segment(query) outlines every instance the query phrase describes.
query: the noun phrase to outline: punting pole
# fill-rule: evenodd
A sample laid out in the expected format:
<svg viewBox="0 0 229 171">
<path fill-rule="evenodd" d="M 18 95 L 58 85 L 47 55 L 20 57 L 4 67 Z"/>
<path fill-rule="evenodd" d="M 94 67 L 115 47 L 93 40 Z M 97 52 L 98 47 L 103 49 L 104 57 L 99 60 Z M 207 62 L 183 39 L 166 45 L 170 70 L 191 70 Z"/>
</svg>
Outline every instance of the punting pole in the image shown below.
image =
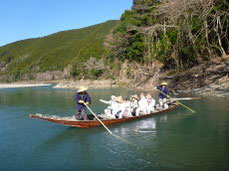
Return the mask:
<svg viewBox="0 0 229 171">
<path fill-rule="evenodd" d="M 185 108 L 189 110 L 193 113 L 197 113 L 196 112 L 187 106 L 177 100 L 172 98 L 172 97 L 168 95 L 156 88 L 156 90 L 163 94 L 164 95 L 168 97 L 172 100 L 174 100 L 179 104 Z"/>
<path fill-rule="evenodd" d="M 85 102 L 84 104 L 88 109 L 94 116 L 103 126 L 112 136 L 113 134 L 108 128 L 97 116 L 90 108 Z"/>
<path fill-rule="evenodd" d="M 117 138 L 130 145 L 134 145 L 134 144 L 123 138 L 118 136 L 118 135 L 113 134 L 108 128 L 97 116 L 90 108 L 85 102 L 84 104 L 87 108 L 95 117 L 103 126 L 111 135 Z"/>
<path fill-rule="evenodd" d="M 186 97 L 182 98 L 172 98 L 175 100 L 180 100 L 178 101 L 183 100 L 201 100 L 201 97 Z"/>
</svg>

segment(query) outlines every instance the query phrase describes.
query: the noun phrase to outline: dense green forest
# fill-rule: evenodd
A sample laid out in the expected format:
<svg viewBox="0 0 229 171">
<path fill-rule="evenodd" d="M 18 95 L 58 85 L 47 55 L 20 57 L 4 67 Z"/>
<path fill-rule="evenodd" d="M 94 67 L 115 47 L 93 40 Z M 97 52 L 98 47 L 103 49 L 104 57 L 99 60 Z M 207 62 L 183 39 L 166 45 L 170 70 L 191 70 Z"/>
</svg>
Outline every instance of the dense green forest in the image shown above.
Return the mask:
<svg viewBox="0 0 229 171">
<path fill-rule="evenodd" d="M 122 60 L 135 61 L 142 63 L 148 63 L 157 60 L 161 62 L 169 69 L 184 69 L 189 68 L 199 63 L 204 60 L 208 60 L 217 56 L 224 56 L 229 53 L 229 1 L 227 0 L 147 0 L 134 0 L 132 9 L 125 11 L 120 20 L 121 20 L 119 26 L 114 30 L 113 52 L 112 57 Z"/>
<path fill-rule="evenodd" d="M 30 39 L 20 41 L 0 47 L 0 72 L 3 81 L 16 81 L 21 79 L 25 75 L 27 76 L 26 79 L 33 79 L 35 73 L 40 73 L 48 71 L 55 71 L 57 70 L 62 71 L 69 66 L 70 77 L 76 78 L 78 77 L 87 76 L 92 78 L 100 76 L 106 68 L 102 65 L 107 52 L 104 44 L 106 36 L 110 34 L 112 29 L 117 25 L 118 21 L 109 21 L 104 23 L 103 23 L 92 26 L 86 28 L 59 32 L 58 33 L 43 37 L 42 38 Z M 88 61 L 88 65 L 85 65 L 86 61 Z"/>
</svg>

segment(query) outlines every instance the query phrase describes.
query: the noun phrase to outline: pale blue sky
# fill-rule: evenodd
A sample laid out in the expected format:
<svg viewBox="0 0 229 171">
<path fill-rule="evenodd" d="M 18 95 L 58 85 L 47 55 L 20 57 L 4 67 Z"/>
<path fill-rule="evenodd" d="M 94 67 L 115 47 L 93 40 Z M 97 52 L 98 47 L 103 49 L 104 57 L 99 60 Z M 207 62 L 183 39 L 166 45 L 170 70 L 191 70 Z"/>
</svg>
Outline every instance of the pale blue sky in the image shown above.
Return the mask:
<svg viewBox="0 0 229 171">
<path fill-rule="evenodd" d="M 84 27 L 104 22 L 108 20 L 119 19 L 122 13 L 126 10 L 131 8 L 133 0 L 0 0 L 0 46 L 20 40 L 45 36 L 51 34 L 61 31 L 75 29 Z"/>
</svg>

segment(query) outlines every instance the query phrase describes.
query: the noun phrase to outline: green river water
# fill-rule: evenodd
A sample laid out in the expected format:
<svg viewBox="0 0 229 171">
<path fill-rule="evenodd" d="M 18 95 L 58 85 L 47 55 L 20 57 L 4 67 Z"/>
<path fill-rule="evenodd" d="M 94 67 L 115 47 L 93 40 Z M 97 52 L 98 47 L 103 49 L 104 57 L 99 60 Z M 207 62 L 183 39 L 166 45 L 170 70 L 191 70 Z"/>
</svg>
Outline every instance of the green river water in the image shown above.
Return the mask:
<svg viewBox="0 0 229 171">
<path fill-rule="evenodd" d="M 60 90 L 49 87 L 44 87 L 40 88 L 0 89 L 0 170 L 3 171 L 64 170 L 68 171 L 73 170 L 179 170 L 229 170 L 229 99 L 213 98 L 206 98 L 202 100 L 188 101 L 182 101 L 188 106 L 197 111 L 197 113 L 193 115 L 185 109 L 180 107 L 171 112 L 148 118 L 109 126 L 110 130 L 115 134 L 128 140 L 132 144 L 127 144 L 112 136 L 102 127 L 82 129 L 83 128 L 73 128 L 28 117 L 28 113 L 42 113 L 53 114 L 61 116 L 67 116 L 72 115 L 75 111 L 75 104 L 73 100 L 75 91 L 71 90 Z M 112 95 L 122 95 L 126 97 L 131 94 L 136 93 L 132 90 L 117 88 L 111 89 L 95 89 L 89 90 L 93 100 L 91 107 L 95 112 L 99 113 L 103 111 L 106 105 L 99 102 L 99 98 L 107 99 Z"/>
</svg>

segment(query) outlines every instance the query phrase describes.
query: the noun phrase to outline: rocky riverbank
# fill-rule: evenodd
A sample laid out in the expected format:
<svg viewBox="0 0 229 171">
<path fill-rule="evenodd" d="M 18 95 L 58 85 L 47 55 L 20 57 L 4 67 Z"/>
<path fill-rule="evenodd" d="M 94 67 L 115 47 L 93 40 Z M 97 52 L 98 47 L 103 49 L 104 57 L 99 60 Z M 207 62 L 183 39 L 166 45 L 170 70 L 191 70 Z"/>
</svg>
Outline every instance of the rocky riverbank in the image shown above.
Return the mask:
<svg viewBox="0 0 229 171">
<path fill-rule="evenodd" d="M 197 66 L 194 67 L 189 70 L 177 74 L 173 77 L 170 80 L 170 89 L 171 89 L 178 93 L 183 93 L 192 94 L 200 96 L 209 96 L 224 97 L 228 97 L 229 99 L 229 56 L 227 56 L 223 58 L 216 58 L 207 62 L 203 62 L 201 65 Z"/>
</svg>

